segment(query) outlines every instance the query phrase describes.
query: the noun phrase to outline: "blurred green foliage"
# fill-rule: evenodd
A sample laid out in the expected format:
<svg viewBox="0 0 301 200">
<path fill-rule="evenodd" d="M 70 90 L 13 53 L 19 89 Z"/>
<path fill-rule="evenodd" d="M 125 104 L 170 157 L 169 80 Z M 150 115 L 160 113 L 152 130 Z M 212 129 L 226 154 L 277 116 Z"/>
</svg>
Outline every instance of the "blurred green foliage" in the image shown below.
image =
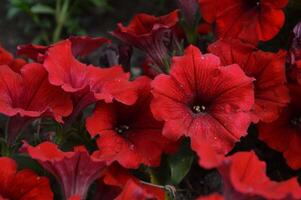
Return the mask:
<svg viewBox="0 0 301 200">
<path fill-rule="evenodd" d="M 90 8 L 100 8 L 105 11 L 111 8 L 107 5 L 107 0 L 53 0 L 49 1 L 45 0 L 11 0 L 8 5 L 7 18 L 12 19 L 16 17 L 24 14 L 30 17 L 31 21 L 24 24 L 24 29 L 25 33 L 30 33 L 38 31 L 38 33 L 33 39 L 33 43 L 40 43 L 44 44 L 58 41 L 62 36 L 64 32 L 66 35 L 75 34 L 86 34 L 80 23 L 80 17 L 85 14 L 86 10 Z"/>
</svg>

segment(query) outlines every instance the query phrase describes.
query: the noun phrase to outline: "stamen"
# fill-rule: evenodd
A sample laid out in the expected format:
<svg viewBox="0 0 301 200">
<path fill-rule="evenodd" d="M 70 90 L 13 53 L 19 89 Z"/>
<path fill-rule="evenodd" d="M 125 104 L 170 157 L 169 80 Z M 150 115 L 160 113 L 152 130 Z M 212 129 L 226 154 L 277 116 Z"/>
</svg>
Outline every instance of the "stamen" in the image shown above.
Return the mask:
<svg viewBox="0 0 301 200">
<path fill-rule="evenodd" d="M 115 131 L 119 134 L 125 133 L 124 132 L 129 130 L 131 128 L 127 125 L 122 125 L 115 127 Z"/>
<path fill-rule="evenodd" d="M 195 105 L 192 107 L 192 111 L 195 113 L 202 113 L 206 112 L 206 107 L 203 105 L 199 106 L 201 105 Z"/>
</svg>

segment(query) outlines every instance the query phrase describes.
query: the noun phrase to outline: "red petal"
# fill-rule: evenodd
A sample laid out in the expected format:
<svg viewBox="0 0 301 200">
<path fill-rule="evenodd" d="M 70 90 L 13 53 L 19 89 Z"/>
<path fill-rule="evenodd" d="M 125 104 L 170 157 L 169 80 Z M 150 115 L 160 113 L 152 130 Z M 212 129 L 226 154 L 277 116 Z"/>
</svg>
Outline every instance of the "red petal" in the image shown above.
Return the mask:
<svg viewBox="0 0 301 200">
<path fill-rule="evenodd" d="M 238 153 L 234 155 L 230 158 L 231 162 L 230 167 L 230 178 L 234 188 L 238 191 L 245 194 L 258 195 L 268 199 L 286 199 L 290 196 L 297 199 L 301 198 L 301 188 L 298 183 L 297 178 L 292 178 L 286 181 L 280 182 L 276 182 L 269 179 L 266 174 L 266 166 L 264 162 L 259 160 L 254 152 L 244 152 L 242 153 Z"/>
<path fill-rule="evenodd" d="M 89 83 L 92 91 L 96 99 L 103 100 L 108 103 L 111 103 L 115 99 L 120 102 L 128 105 L 132 105 L 137 100 L 137 94 L 136 87 L 133 83 L 129 81 L 130 74 L 124 72 L 121 66 L 116 66 L 106 69 L 102 68 L 90 67 L 88 69 Z"/>
<path fill-rule="evenodd" d="M 165 199 L 165 195 L 164 190 L 154 187 L 146 185 L 144 185 L 135 180 L 131 179 L 126 183 L 126 184 L 122 192 L 116 199 L 117 200 L 127 200 L 132 199 L 139 200 L 143 200 L 147 199 L 152 200 L 163 200 Z"/>
<path fill-rule="evenodd" d="M 72 52 L 75 57 L 80 56 L 85 56 L 89 54 L 99 48 L 104 44 L 110 42 L 110 40 L 101 37 L 97 37 L 81 36 L 72 36 L 68 39 L 71 41 L 72 45 Z"/>
<path fill-rule="evenodd" d="M 200 197 L 196 200 L 224 200 L 224 197 L 221 195 L 217 193 L 215 193 L 208 196 Z"/>
<path fill-rule="evenodd" d="M 202 14 L 207 21 L 210 22 L 216 21 L 218 36 L 222 38 L 238 38 L 242 40 L 256 44 L 259 41 L 266 41 L 271 39 L 278 33 L 280 29 L 284 24 L 285 18 L 284 14 L 282 10 L 286 5 L 288 1 L 286 0 L 277 0 L 273 1 L 269 0 L 260 0 L 257 5 L 255 1 L 254 2 L 242 0 L 227 0 L 222 2 L 218 1 L 203 0 L 199 0 Z"/>
<path fill-rule="evenodd" d="M 16 165 L 15 161 L 9 158 L 3 157 L 0 160 L 2 168 L 0 174 L 0 199 L 11 199 L 34 200 L 41 200 L 39 199 L 52 200 L 53 198 L 53 193 L 52 193 L 48 179 L 44 177 L 40 177 L 32 171 L 27 169 L 17 172 L 16 169 Z"/>
<path fill-rule="evenodd" d="M 256 79 L 254 83 L 255 87 L 255 106 L 253 110 L 255 117 L 254 121 L 260 120 L 266 122 L 270 122 L 278 118 L 282 109 L 289 103 L 289 96 L 286 84 L 285 69 L 285 61 L 286 53 L 282 51 L 276 53 L 264 52 L 256 49 L 237 40 L 220 40 L 209 46 L 209 51 L 220 57 L 224 65 L 227 65 L 237 63 L 244 71 L 247 75 Z"/>
<path fill-rule="evenodd" d="M 68 92 L 76 92 L 84 90 L 88 85 L 87 69 L 86 65 L 81 63 L 75 59 L 72 53 L 71 44 L 70 40 L 66 40 L 56 44 L 47 51 L 47 55 L 43 65 L 49 74 L 49 80 L 51 84 L 62 87 L 62 89 Z"/>
<path fill-rule="evenodd" d="M 67 199 L 75 195 L 77 195 L 84 199 L 90 186 L 94 181 L 100 177 L 102 173 L 106 166 L 105 162 L 95 157 L 95 155 L 89 156 L 88 151 L 63 152 L 59 150 L 55 144 L 48 142 L 44 142 L 35 147 L 28 145 L 27 147 L 27 151 L 30 157 L 38 161 L 44 168 L 55 176 L 57 180 L 61 185 L 65 196 Z"/>
<path fill-rule="evenodd" d="M 2 66 L 0 69 L 0 74 L 1 78 L 0 85 L 0 90 L 2 94 L 0 98 L 0 112 L 1 112 L 9 116 L 13 116 L 19 113 L 21 116 L 34 117 L 39 117 L 43 115 L 49 116 L 53 116 L 57 121 L 61 122 L 63 116 L 67 116 L 71 113 L 72 109 L 72 105 L 68 94 L 64 93 L 60 88 L 50 85 L 47 78 L 47 74 L 40 64 L 31 63 L 24 66 L 21 71 L 21 74 L 14 72 L 6 66 Z"/>
</svg>

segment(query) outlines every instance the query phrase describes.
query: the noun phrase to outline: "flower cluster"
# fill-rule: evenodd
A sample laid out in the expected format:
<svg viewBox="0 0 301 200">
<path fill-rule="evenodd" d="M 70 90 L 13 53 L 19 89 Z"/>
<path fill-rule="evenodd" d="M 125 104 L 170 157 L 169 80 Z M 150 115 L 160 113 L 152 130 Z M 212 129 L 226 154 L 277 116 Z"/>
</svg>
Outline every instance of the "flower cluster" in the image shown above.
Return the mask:
<svg viewBox="0 0 301 200">
<path fill-rule="evenodd" d="M 21 58 L 14 58 L 12 54 L 0 47 L 0 113 L 6 117 L 5 133 L 1 134 L 0 181 L 0 199 L 29 200 L 61 199 L 72 200 L 99 199 L 134 200 L 148 200 L 179 199 L 179 188 L 186 189 L 181 183 L 189 181 L 187 174 L 193 171 L 216 171 L 222 184 L 218 190 L 193 194 L 193 198 L 237 200 L 250 199 L 301 199 L 301 187 L 298 182 L 297 174 L 301 166 L 301 21 L 292 31 L 292 40 L 289 49 L 278 49 L 274 52 L 261 50 L 261 45 L 275 37 L 285 23 L 284 7 L 288 4 L 288 0 L 179 0 L 179 9 L 158 17 L 142 13 L 135 16 L 127 27 L 119 23 L 111 34 L 119 40 L 120 44 L 114 46 L 110 40 L 100 37 L 74 36 L 47 46 L 27 44 L 18 46 L 17 53 Z M 131 69 L 132 47 L 146 53 L 139 72 Z M 290 175 L 280 178 L 274 175 L 281 170 L 269 163 L 278 156 Z M 102 53 L 101 61 L 105 60 L 106 65 L 88 64 L 89 55 L 99 49 Z"/>
</svg>

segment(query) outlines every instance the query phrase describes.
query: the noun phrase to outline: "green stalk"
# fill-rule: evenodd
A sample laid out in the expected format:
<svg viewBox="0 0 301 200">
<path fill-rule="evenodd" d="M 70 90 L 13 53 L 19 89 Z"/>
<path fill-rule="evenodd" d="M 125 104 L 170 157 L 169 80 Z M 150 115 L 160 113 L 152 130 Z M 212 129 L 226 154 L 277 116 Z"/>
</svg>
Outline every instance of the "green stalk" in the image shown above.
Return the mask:
<svg viewBox="0 0 301 200">
<path fill-rule="evenodd" d="M 56 21 L 56 27 L 53 33 L 52 41 L 55 42 L 56 42 L 60 39 L 63 27 L 64 27 L 65 23 L 67 20 L 69 13 L 70 0 L 64 0 L 62 4 L 62 2 L 61 0 L 57 0 L 56 5 L 55 19 Z"/>
</svg>

